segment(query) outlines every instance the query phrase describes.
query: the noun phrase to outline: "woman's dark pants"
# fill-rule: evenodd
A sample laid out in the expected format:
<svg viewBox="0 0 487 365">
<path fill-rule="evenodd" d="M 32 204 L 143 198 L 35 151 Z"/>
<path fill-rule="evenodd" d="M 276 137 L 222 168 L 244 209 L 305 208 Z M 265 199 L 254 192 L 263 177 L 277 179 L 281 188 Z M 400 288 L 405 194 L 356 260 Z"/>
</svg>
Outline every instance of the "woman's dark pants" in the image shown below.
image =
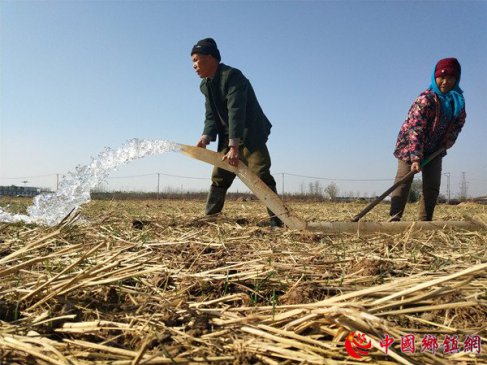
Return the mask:
<svg viewBox="0 0 487 365">
<path fill-rule="evenodd" d="M 422 191 L 418 218 L 422 221 L 432 221 L 434 210 L 437 203 L 440 190 L 442 166 L 442 157 L 436 157 L 422 168 Z M 392 192 L 391 199 L 390 215 L 392 221 L 401 219 L 408 199 L 411 186 L 413 179 L 413 175 L 411 178 L 399 185 L 397 189 Z M 395 181 L 397 182 L 407 174 L 411 169 L 411 164 L 398 159 L 398 166 Z"/>
</svg>

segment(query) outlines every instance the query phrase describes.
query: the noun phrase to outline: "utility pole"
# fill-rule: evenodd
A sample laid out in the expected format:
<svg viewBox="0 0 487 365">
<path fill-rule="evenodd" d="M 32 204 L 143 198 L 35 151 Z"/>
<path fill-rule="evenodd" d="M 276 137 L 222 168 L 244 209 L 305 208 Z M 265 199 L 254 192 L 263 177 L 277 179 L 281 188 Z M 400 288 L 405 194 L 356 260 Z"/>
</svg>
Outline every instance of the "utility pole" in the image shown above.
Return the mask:
<svg viewBox="0 0 487 365">
<path fill-rule="evenodd" d="M 56 192 L 58 191 L 59 187 L 59 173 L 57 173 L 56 176 Z"/>
<path fill-rule="evenodd" d="M 462 172 L 462 179 L 460 189 L 460 200 L 464 201 L 465 200 L 467 199 L 467 190 L 466 173 L 464 172 Z"/>
<path fill-rule="evenodd" d="M 450 172 L 447 172 L 443 174 L 447 177 L 447 204 L 450 204 L 451 195 L 450 184 Z"/>
<path fill-rule="evenodd" d="M 285 173 L 283 171 L 282 176 L 282 192 L 281 194 L 283 199 L 284 197 L 284 191 L 285 193 L 284 186 L 284 177 Z"/>
<path fill-rule="evenodd" d="M 160 173 L 157 173 L 157 195 L 159 198 L 160 190 Z"/>
</svg>

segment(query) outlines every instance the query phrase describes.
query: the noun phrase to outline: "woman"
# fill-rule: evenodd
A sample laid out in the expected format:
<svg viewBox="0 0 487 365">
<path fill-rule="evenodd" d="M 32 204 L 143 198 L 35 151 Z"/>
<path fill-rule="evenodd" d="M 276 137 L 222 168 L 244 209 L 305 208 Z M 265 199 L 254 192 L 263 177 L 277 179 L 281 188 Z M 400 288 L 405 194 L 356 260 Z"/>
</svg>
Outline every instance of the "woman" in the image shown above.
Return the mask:
<svg viewBox="0 0 487 365">
<path fill-rule="evenodd" d="M 419 215 L 419 219 L 425 221 L 431 221 L 440 190 L 442 158 L 447 154 L 443 151 L 440 155 L 421 167 L 421 163 L 429 156 L 438 150 L 451 148 L 455 142 L 465 122 L 465 102 L 462 91 L 459 86 L 461 74 L 461 66 L 456 58 L 446 58 L 438 61 L 433 71 L 430 87 L 417 98 L 409 110 L 408 117 L 401 127 L 397 140 L 394 154 L 398 159 L 398 165 L 396 179 L 398 181 L 411 171 L 415 173 L 422 171 L 422 190 Z M 390 221 L 399 221 L 405 209 L 414 175 L 402 184 L 391 194 Z"/>
</svg>

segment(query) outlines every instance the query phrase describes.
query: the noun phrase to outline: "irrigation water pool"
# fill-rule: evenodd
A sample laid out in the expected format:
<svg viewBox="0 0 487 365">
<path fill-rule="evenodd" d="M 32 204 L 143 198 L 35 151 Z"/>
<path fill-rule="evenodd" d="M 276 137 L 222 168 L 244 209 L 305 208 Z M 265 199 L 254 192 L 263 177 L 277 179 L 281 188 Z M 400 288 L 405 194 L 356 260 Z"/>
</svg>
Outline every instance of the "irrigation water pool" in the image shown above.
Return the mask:
<svg viewBox="0 0 487 365">
<path fill-rule="evenodd" d="M 52 226 L 57 224 L 73 210 L 90 200 L 90 190 L 106 180 L 111 172 L 118 167 L 136 159 L 168 152 L 175 152 L 181 149 L 179 144 L 165 140 L 131 139 L 117 149 L 107 148 L 102 152 L 87 165 L 77 166 L 74 172 L 68 172 L 60 181 L 57 192 L 37 195 L 34 199 L 32 204 L 27 210 L 27 214 L 12 214 L 0 208 L 0 222 L 13 223 L 20 222 L 40 224 Z"/>
</svg>

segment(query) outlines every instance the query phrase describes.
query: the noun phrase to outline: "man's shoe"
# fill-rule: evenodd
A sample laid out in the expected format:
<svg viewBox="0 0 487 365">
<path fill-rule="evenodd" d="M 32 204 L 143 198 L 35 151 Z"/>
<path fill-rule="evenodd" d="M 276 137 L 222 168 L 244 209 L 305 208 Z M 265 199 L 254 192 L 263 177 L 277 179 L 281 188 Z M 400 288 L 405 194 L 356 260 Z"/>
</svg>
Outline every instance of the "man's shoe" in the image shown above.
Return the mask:
<svg viewBox="0 0 487 365">
<path fill-rule="evenodd" d="M 276 216 L 272 216 L 270 219 L 270 227 L 273 228 L 282 228 L 284 225 L 282 221 Z"/>
<path fill-rule="evenodd" d="M 220 213 L 222 210 L 224 205 L 226 193 L 226 189 L 224 189 L 219 187 L 211 186 L 207 199 L 205 209 L 205 215 L 214 215 Z"/>
</svg>

